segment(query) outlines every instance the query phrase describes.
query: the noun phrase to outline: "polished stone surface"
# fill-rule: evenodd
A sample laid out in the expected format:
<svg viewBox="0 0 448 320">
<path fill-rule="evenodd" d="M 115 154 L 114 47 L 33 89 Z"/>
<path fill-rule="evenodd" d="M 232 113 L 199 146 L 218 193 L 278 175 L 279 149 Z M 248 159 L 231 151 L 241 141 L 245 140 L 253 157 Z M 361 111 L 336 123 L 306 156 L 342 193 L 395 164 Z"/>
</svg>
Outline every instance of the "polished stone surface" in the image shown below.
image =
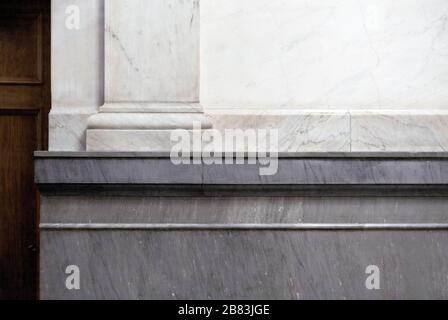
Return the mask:
<svg viewBox="0 0 448 320">
<path fill-rule="evenodd" d="M 105 6 L 105 53 L 106 69 L 105 74 L 106 102 L 112 102 L 197 102 L 199 93 L 199 0 L 126 0 L 107 0 Z"/>
<path fill-rule="evenodd" d="M 385 151 L 389 152 L 400 151 L 437 151 L 439 152 L 448 150 L 448 113 L 445 111 L 424 110 L 420 111 L 410 111 L 406 112 L 400 111 L 376 112 L 372 111 L 364 112 L 351 112 L 351 151 Z"/>
<path fill-rule="evenodd" d="M 104 103 L 104 33 L 104 0 L 58 0 L 52 1 L 52 109 L 66 108 L 68 114 L 71 108 L 84 107 L 98 107 Z M 67 27 L 66 21 L 73 21 L 69 17 L 78 11 L 67 10 L 73 7 L 79 8 L 79 29 Z"/>
<path fill-rule="evenodd" d="M 227 231 L 223 230 L 183 231 L 56 231 L 42 230 L 41 235 L 41 299 L 48 299 L 448 299 L 448 256 L 445 249 L 448 244 L 448 231 Z M 65 267 L 74 264 L 80 268 L 80 290 L 67 290 L 65 286 Z M 380 271 L 380 290 L 367 290 L 365 284 L 368 275 L 364 272 L 368 265 L 377 265 Z"/>
<path fill-rule="evenodd" d="M 88 121 L 88 126 L 89 130 L 137 130 L 166 130 L 175 128 L 182 129 L 191 129 L 195 126 L 201 125 L 200 129 L 207 129 L 212 126 L 208 122 L 203 123 L 204 117 L 201 113 L 165 113 L 157 112 L 147 113 L 145 112 L 141 113 L 123 112 L 123 110 L 120 112 L 106 112 L 97 114 L 90 117 Z M 94 148 L 93 144 L 91 147 Z"/>
<path fill-rule="evenodd" d="M 160 129 L 92 129 L 88 129 L 86 135 L 86 150 L 90 152 L 121 152 L 125 151 L 140 152 L 144 152 L 148 151 L 155 152 L 170 152 L 177 143 L 176 141 L 172 141 L 172 131 L 180 129 L 173 126 L 169 129 L 164 127 L 170 125 L 167 123 L 176 124 L 184 127 L 182 132 L 188 134 L 190 146 L 193 146 L 193 135 L 196 134 L 200 135 L 205 131 L 185 129 L 194 125 L 187 120 L 191 119 L 203 119 L 202 115 L 179 117 L 173 121 L 173 114 L 167 114 L 166 121 L 159 124 L 149 121 L 148 123 L 140 121 L 133 121 L 130 123 L 117 122 L 113 125 L 126 127 L 133 126 L 137 127 L 140 126 L 145 127 L 153 123 L 155 128 L 163 127 Z M 94 117 L 102 115 L 103 114 L 99 114 Z M 206 145 L 205 141 L 202 145 Z M 102 121 L 97 121 L 98 124 Z"/>
<path fill-rule="evenodd" d="M 252 167 L 243 165 L 209 166 L 205 164 L 174 166 L 165 153 L 67 153 L 36 152 L 36 181 L 40 190 L 40 249 L 41 299 L 444 299 L 448 298 L 448 255 L 445 249 L 448 244 L 448 155 L 444 153 L 299 153 L 282 154 L 279 160 L 279 175 L 261 178 Z M 69 265 L 79 266 L 81 278 L 80 290 L 67 290 L 65 268 Z M 368 290 L 365 286 L 368 265 L 377 265 L 380 271 L 380 290 Z"/>
<path fill-rule="evenodd" d="M 169 151 L 171 146 L 169 142 L 169 132 L 165 132 L 167 137 L 163 140 L 139 130 L 148 129 L 190 128 L 195 124 L 203 129 L 214 128 L 224 135 L 226 130 L 238 129 L 247 130 L 276 130 L 278 134 L 278 147 L 280 152 L 356 152 L 363 151 L 398 152 L 440 152 L 448 149 L 448 133 L 447 129 L 448 113 L 443 110 L 372 110 L 368 111 L 354 110 L 334 110 L 308 111 L 289 109 L 248 109 L 228 108 L 222 109 L 206 108 L 204 117 L 200 105 L 196 105 L 149 104 L 124 104 L 122 110 L 119 104 L 107 107 L 107 113 L 100 113 L 89 118 L 89 129 L 103 128 L 102 131 L 87 133 L 88 138 L 91 134 L 94 139 L 87 139 L 87 151 Z M 109 132 L 110 129 L 126 129 L 134 130 L 130 132 Z M 224 145 L 223 150 L 239 150 Z M 129 113 L 136 111 L 140 113 Z"/>
<path fill-rule="evenodd" d="M 191 129 L 194 124 L 205 129 L 211 126 L 202 112 L 199 102 L 199 0 L 131 0 L 127 1 L 109 0 L 105 5 L 105 105 L 100 109 L 100 113 L 92 116 L 88 119 L 86 138 L 86 151 L 171 151 L 170 130 L 181 129 Z"/>
<path fill-rule="evenodd" d="M 86 138 L 87 120 L 89 116 L 98 112 L 98 107 L 102 105 L 104 100 L 104 0 L 58 0 L 52 2 L 52 88 L 52 104 L 49 116 L 49 151 L 86 151 Z M 66 25 L 67 20 L 72 21 L 69 17 L 78 11 L 67 10 L 74 7 L 79 10 L 79 29 L 69 29 Z"/>
<path fill-rule="evenodd" d="M 74 156 L 70 153 L 48 153 L 36 153 L 35 170 L 35 179 L 37 183 L 53 184 L 64 183 L 112 184 L 121 183 L 136 184 L 134 183 L 161 184 L 169 182 L 176 183 L 223 185 L 227 184 L 236 185 L 387 185 L 444 185 L 448 183 L 448 159 L 445 155 L 426 153 L 421 156 L 417 153 L 413 154 L 391 155 L 386 154 L 381 157 L 368 157 L 368 154 L 353 156 L 348 153 L 344 155 L 331 157 L 319 157 L 317 152 L 305 158 L 299 154 L 280 155 L 280 159 L 272 158 L 271 163 L 278 166 L 278 170 L 272 175 L 260 175 L 260 168 L 268 166 L 263 164 L 210 164 L 206 163 L 175 165 L 166 154 L 136 153 L 109 153 L 90 153 L 91 157 L 84 155 Z"/>
<path fill-rule="evenodd" d="M 202 183 L 202 165 L 174 165 L 169 158 L 161 159 L 152 159 L 148 161 L 144 159 L 135 158 L 128 161 L 123 161 L 119 158 L 95 159 L 96 158 L 74 159 L 67 158 L 65 159 L 50 159 L 42 161 L 37 160 L 35 164 L 35 179 L 36 183 L 55 184 L 65 183 L 66 184 L 141 184 L 146 183 L 153 184 L 198 184 Z"/>
<path fill-rule="evenodd" d="M 169 127 L 172 123 L 185 122 L 186 113 L 200 113 L 203 105 L 211 120 L 201 117 L 200 125 L 211 124 L 219 130 L 236 127 L 279 129 L 280 151 L 443 151 L 447 149 L 445 71 L 443 59 L 446 49 L 443 32 L 446 2 L 419 0 L 409 4 L 404 0 L 393 2 L 383 0 L 366 2 L 316 0 L 310 5 L 303 1 L 286 0 L 275 2 L 265 0 L 161 1 L 106 1 L 106 32 L 104 36 L 104 0 L 53 1 L 52 16 L 52 110 L 49 117 L 49 149 L 53 151 L 116 150 L 139 151 L 168 151 L 169 145 L 162 133 L 128 132 L 124 134 L 103 132 L 86 142 L 87 116 L 96 113 L 104 100 L 104 88 L 111 93 L 109 101 L 101 108 L 101 112 L 136 113 L 126 126 L 141 122 L 140 113 L 167 113 L 159 119 L 158 126 Z M 68 30 L 65 25 L 68 5 L 76 5 L 80 8 L 81 20 L 80 30 Z M 110 129 L 116 128 L 117 121 L 105 124 Z M 145 52 L 161 53 L 157 59 Z M 106 86 L 103 80 L 106 66 Z"/>
<path fill-rule="evenodd" d="M 278 134 L 278 148 L 280 152 L 301 152 L 322 151 L 326 152 L 335 151 L 350 151 L 350 114 L 345 111 L 321 111 L 277 110 L 263 108 L 257 109 L 216 109 L 210 108 L 204 110 L 210 120 L 212 127 L 220 132 L 224 135 L 226 130 L 232 129 L 253 130 L 277 130 Z M 229 146 L 224 146 L 224 150 L 237 150 Z"/>
<path fill-rule="evenodd" d="M 225 194 L 225 190 L 216 191 L 212 194 L 194 194 L 179 196 L 177 190 L 173 188 L 164 195 L 156 195 L 148 196 L 130 188 L 123 187 L 107 193 L 93 192 L 87 188 L 79 188 L 65 194 L 46 190 L 42 191 L 40 219 L 42 223 L 141 224 L 241 224 L 245 223 L 268 224 L 285 223 L 289 224 L 306 223 L 332 224 L 341 223 L 383 224 L 400 223 L 416 224 L 429 223 L 448 223 L 448 201 L 443 197 L 418 197 L 394 196 L 382 197 L 380 192 L 367 197 L 355 195 L 356 191 L 351 191 L 351 196 L 323 197 L 324 192 L 316 193 L 316 196 L 307 197 L 294 195 L 292 188 L 281 196 L 268 193 L 252 196 L 242 189 L 230 196 Z"/>
<path fill-rule="evenodd" d="M 394 0 L 372 0 L 368 1 L 348 0 L 284 0 L 280 1 L 264 0 L 212 0 L 201 2 L 201 104 L 213 107 L 230 107 L 278 108 L 333 109 L 446 109 L 448 105 L 448 91 L 446 85 L 448 70 L 446 59 L 448 51 L 448 34 L 446 30 L 448 3 L 444 0 Z"/>
<path fill-rule="evenodd" d="M 86 136 L 88 119 L 92 114 L 96 114 L 98 108 L 94 107 L 87 108 L 53 108 L 49 116 L 49 151 L 82 151 L 86 150 Z"/>
</svg>

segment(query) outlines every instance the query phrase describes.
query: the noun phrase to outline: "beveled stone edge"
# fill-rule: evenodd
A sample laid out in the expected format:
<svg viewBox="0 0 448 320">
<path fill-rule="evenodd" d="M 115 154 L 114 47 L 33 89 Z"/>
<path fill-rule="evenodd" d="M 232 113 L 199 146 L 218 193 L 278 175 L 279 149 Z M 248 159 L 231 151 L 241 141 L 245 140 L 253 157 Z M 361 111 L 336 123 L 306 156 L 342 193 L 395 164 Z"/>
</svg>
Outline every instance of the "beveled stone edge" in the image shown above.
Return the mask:
<svg viewBox="0 0 448 320">
<path fill-rule="evenodd" d="M 356 231 L 410 230 L 415 231 L 440 230 L 448 230 L 448 223 L 218 223 L 146 223 L 40 223 L 39 229 L 49 231 L 67 231 L 71 230 L 76 231 L 101 230 L 142 230 L 165 231 L 220 231 L 224 230 L 231 231 L 260 230 L 258 231 L 284 231 L 307 230 L 334 231 Z"/>
<path fill-rule="evenodd" d="M 399 159 L 413 159 L 426 158 L 430 159 L 443 158 L 448 158 L 448 152 L 386 152 L 369 151 L 365 152 L 278 152 L 278 158 L 361 158 L 371 159 L 374 158 Z M 166 158 L 170 158 L 170 152 L 102 152 L 92 151 L 88 152 L 80 151 L 35 151 L 33 156 L 37 159 L 46 158 Z M 243 156 L 247 157 L 249 153 L 245 152 Z M 236 156 L 236 152 L 233 152 L 234 156 Z"/>
</svg>

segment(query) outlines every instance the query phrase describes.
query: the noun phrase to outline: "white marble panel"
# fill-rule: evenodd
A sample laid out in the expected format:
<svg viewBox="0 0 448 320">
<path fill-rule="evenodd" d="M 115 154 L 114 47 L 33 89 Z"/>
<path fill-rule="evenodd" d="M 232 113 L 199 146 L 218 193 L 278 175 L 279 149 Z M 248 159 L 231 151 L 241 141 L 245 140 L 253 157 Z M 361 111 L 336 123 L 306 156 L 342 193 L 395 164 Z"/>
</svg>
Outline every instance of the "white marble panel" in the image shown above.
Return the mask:
<svg viewBox="0 0 448 320">
<path fill-rule="evenodd" d="M 105 12 L 106 18 L 105 42 L 106 58 L 105 83 L 106 89 L 106 102 L 143 102 L 147 101 L 156 102 L 193 102 L 198 101 L 199 82 L 199 0 L 107 0 Z"/>
<path fill-rule="evenodd" d="M 226 129 L 241 129 L 245 130 L 250 129 L 273 129 L 278 131 L 278 146 L 280 152 L 313 152 L 350 151 L 350 121 L 348 112 L 342 111 L 328 111 L 314 112 L 310 111 L 300 112 L 296 110 L 246 110 L 242 109 L 226 110 L 208 110 L 207 116 L 212 124 L 213 128 L 218 130 L 224 135 Z M 224 150 L 229 150 L 226 145 Z"/>
<path fill-rule="evenodd" d="M 448 107 L 448 1 L 443 0 L 278 0 L 209 0 L 201 2 L 201 103 L 205 106 L 229 107 L 227 106 L 322 108 L 343 108 L 424 109 Z"/>
<path fill-rule="evenodd" d="M 448 112 L 444 111 L 413 111 L 406 112 L 396 111 L 357 112 L 351 111 L 351 151 L 383 151 L 387 152 L 400 151 L 418 152 L 421 151 L 435 151 L 439 152 L 448 150 Z"/>
</svg>

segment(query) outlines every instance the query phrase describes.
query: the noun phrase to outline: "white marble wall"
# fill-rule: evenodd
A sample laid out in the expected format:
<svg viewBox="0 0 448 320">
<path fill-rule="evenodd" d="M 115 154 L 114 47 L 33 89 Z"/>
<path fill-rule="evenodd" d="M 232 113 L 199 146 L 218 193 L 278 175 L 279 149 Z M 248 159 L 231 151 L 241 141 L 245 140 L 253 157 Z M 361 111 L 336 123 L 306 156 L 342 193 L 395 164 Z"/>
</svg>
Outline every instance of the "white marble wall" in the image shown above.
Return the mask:
<svg viewBox="0 0 448 320">
<path fill-rule="evenodd" d="M 448 108 L 448 1 L 443 0 L 235 0 L 207 0 L 201 2 L 201 102 L 208 107 L 247 107 L 359 109 L 427 109 Z"/>
<path fill-rule="evenodd" d="M 446 151 L 448 147 L 448 1 L 442 0 L 181 0 L 106 0 L 106 8 L 103 0 L 53 0 L 53 19 L 53 106 L 50 118 L 50 150 L 85 150 L 87 120 L 103 103 L 104 94 L 107 102 L 101 109 L 105 113 L 114 113 L 114 122 L 101 129 L 96 125 L 102 116 L 91 118 L 91 146 L 102 150 L 159 148 L 167 138 L 166 128 L 175 121 L 187 119 L 180 113 L 200 113 L 203 106 L 210 121 L 216 129 L 245 128 L 278 128 L 281 151 Z M 67 30 L 64 25 L 66 7 L 72 4 L 80 5 L 81 13 L 81 30 Z M 151 116 L 144 113 L 152 113 L 161 119 L 158 125 L 143 120 Z M 124 124 L 128 131 L 123 130 L 124 113 L 134 113 L 131 122 Z M 107 55 L 103 57 L 104 36 Z M 108 17 L 104 22 L 103 9 Z"/>
<path fill-rule="evenodd" d="M 88 117 L 97 111 L 104 101 L 104 59 L 103 54 L 104 0 L 52 0 L 52 107 L 49 119 L 49 149 L 53 151 L 80 151 L 85 150 L 86 146 L 85 136 Z M 66 21 L 74 11 L 66 9 L 75 5 L 79 10 L 79 29 L 73 28 L 71 22 L 68 29 Z"/>
</svg>

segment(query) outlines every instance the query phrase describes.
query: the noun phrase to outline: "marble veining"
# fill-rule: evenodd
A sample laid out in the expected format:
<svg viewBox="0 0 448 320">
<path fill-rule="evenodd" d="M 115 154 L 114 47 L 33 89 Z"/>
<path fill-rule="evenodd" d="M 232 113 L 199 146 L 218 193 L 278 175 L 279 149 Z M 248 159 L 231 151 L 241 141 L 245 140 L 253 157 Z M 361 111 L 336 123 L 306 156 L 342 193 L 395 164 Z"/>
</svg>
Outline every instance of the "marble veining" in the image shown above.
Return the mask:
<svg viewBox="0 0 448 320">
<path fill-rule="evenodd" d="M 416 109 L 447 108 L 448 104 L 448 65 L 446 61 L 448 54 L 448 2 L 444 0 L 367 0 L 280 0 L 211 0 L 201 2 L 201 101 L 205 106 L 266 107 L 281 108 L 285 107 L 308 108 L 369 109 L 373 108 L 402 109 Z"/>
<path fill-rule="evenodd" d="M 161 158 L 128 158 L 114 157 L 78 158 L 69 156 L 62 158 L 53 158 L 37 157 L 35 164 L 35 181 L 39 184 L 144 184 L 168 184 L 239 185 L 388 185 L 438 185 L 445 186 L 448 182 L 448 161 L 444 158 L 410 158 L 406 159 L 384 158 L 290 158 L 278 158 L 278 170 L 272 175 L 260 176 L 260 164 L 189 164 L 174 165 L 169 157 Z"/>
<path fill-rule="evenodd" d="M 50 115 L 49 149 L 54 150 L 169 151 L 168 132 L 159 130 L 186 124 L 190 128 L 192 118 L 187 113 L 201 114 L 203 105 L 212 125 L 219 130 L 238 128 L 278 128 L 280 152 L 379 151 L 446 151 L 448 147 L 446 119 L 448 68 L 445 59 L 448 55 L 446 30 L 448 3 L 442 0 L 389 1 L 385 0 L 356 1 L 352 0 L 230 0 L 188 1 L 172 0 L 106 0 L 92 0 L 55 1 L 52 8 L 52 111 Z M 86 132 L 88 113 L 93 114 L 104 101 L 104 87 L 109 100 L 100 110 L 104 112 L 136 114 L 125 124 L 118 115 L 109 123 L 103 123 L 105 131 Z M 65 25 L 65 7 L 70 4 L 79 5 L 82 15 L 81 30 L 66 30 Z M 143 127 L 154 131 L 110 131 L 120 126 L 137 129 L 142 125 L 141 113 L 167 113 L 164 117 L 150 119 Z M 199 120 L 203 125 L 208 123 L 204 117 Z M 102 47 L 105 42 L 105 58 Z"/>
<path fill-rule="evenodd" d="M 296 110 L 284 110 L 280 111 L 270 110 L 244 110 L 226 109 L 222 110 L 214 109 L 205 110 L 205 111 L 215 129 L 219 130 L 223 135 L 227 129 L 241 129 L 245 130 L 272 129 L 277 130 L 279 138 L 278 145 L 279 152 L 342 151 L 350 151 L 350 133 L 349 116 L 348 112 L 300 112 Z M 225 147 L 226 150 L 230 148 Z"/>
<path fill-rule="evenodd" d="M 108 0 L 105 4 L 105 36 L 106 68 L 105 75 L 106 101 L 159 102 L 198 102 L 199 78 L 199 0 L 126 0 Z"/>
<path fill-rule="evenodd" d="M 359 112 L 351 112 L 351 151 L 381 151 L 385 152 L 402 151 L 434 151 L 443 152 L 448 150 L 448 113 L 440 111 L 438 112 L 423 112 Z"/>
<path fill-rule="evenodd" d="M 251 197 L 242 192 L 234 196 L 224 196 L 218 193 L 214 196 L 175 196 L 173 192 L 169 196 L 169 207 L 164 196 L 138 196 L 130 197 L 123 194 L 112 197 L 98 194 L 92 195 L 87 190 L 76 195 L 58 195 L 44 193 L 41 198 L 40 222 L 44 223 L 145 224 L 263 224 L 331 223 L 336 224 L 356 223 L 361 224 L 383 223 L 396 224 L 402 223 L 410 224 L 435 223 L 446 224 L 448 220 L 448 201 L 442 197 L 360 197 L 356 196 L 336 197 L 327 197 L 317 196 L 313 197 L 291 196 L 274 196 L 270 195 Z"/>
<path fill-rule="evenodd" d="M 41 299 L 277 299 L 447 299 L 448 278 L 446 247 L 448 243 L 448 234 L 444 231 L 421 232 L 415 231 L 360 231 L 356 232 L 284 231 L 174 231 L 165 232 L 131 231 L 50 231 L 42 230 L 41 235 L 42 242 L 40 272 L 41 273 Z M 81 290 L 67 290 L 65 286 L 66 276 L 64 272 L 67 263 L 76 264 L 83 276 Z M 374 263 L 382 270 L 381 290 L 365 290 L 365 267 Z"/>
</svg>

